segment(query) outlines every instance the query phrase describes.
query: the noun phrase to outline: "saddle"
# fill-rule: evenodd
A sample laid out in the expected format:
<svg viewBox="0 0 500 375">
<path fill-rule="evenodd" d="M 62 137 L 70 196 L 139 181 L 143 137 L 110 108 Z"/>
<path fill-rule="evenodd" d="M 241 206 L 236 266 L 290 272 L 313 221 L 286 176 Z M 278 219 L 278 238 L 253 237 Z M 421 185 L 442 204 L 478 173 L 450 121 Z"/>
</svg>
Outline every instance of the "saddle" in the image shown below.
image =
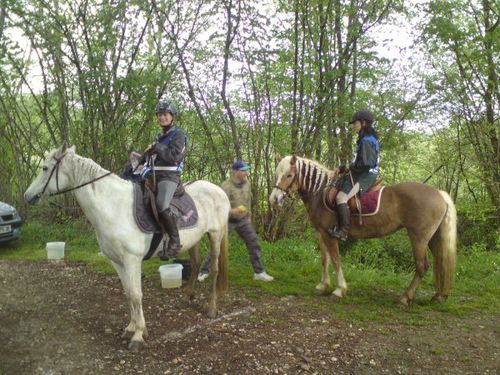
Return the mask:
<svg viewBox="0 0 500 375">
<path fill-rule="evenodd" d="M 151 258 L 164 236 L 164 232 L 151 204 L 155 200 L 154 193 L 142 182 L 132 184 L 134 187 L 134 201 L 133 210 L 134 218 L 139 228 L 146 233 L 153 233 L 153 237 L 151 241 L 149 249 L 143 259 L 146 260 Z M 198 220 L 198 213 L 194 202 L 189 194 L 185 191 L 184 186 L 181 182 L 177 187 L 176 191 L 170 205 L 171 210 L 176 217 L 176 221 L 178 229 L 185 229 L 195 226 Z"/>
<path fill-rule="evenodd" d="M 134 217 L 139 228 L 146 233 L 160 233 L 161 229 L 159 224 L 155 217 L 151 203 L 154 198 L 146 191 L 147 187 L 142 183 L 134 183 Z M 185 190 L 183 184 L 179 184 L 170 205 L 172 211 L 176 217 L 176 222 L 179 229 L 185 229 L 196 225 L 198 220 L 198 213 L 194 202 L 189 194 Z"/>
<path fill-rule="evenodd" d="M 348 200 L 348 206 L 352 214 L 365 215 L 377 213 L 380 193 L 383 189 L 383 178 L 381 178 L 375 180 L 375 181 L 360 198 L 356 195 Z M 337 187 L 333 184 L 326 187 L 325 186 L 323 199 L 325 206 L 331 211 L 336 211 L 336 197 L 338 193 Z M 356 199 L 360 199 L 360 204 L 361 212 L 359 212 L 357 202 L 356 204 Z"/>
</svg>

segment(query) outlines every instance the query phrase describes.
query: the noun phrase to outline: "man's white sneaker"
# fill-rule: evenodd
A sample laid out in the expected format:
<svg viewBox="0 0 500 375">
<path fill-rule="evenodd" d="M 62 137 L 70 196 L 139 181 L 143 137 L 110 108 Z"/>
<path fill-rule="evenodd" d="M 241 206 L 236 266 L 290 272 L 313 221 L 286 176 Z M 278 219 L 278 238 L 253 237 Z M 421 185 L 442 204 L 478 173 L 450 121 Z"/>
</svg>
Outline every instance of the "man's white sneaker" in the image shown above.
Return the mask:
<svg viewBox="0 0 500 375">
<path fill-rule="evenodd" d="M 203 273 L 199 273 L 198 277 L 198 281 L 201 282 L 202 282 L 206 279 L 208 278 L 209 274 L 207 273 L 201 272 Z"/>
<path fill-rule="evenodd" d="M 254 273 L 254 280 L 256 280 L 268 282 L 273 281 L 274 279 L 273 277 L 269 275 L 264 271 L 265 272 L 258 273 Z"/>
</svg>

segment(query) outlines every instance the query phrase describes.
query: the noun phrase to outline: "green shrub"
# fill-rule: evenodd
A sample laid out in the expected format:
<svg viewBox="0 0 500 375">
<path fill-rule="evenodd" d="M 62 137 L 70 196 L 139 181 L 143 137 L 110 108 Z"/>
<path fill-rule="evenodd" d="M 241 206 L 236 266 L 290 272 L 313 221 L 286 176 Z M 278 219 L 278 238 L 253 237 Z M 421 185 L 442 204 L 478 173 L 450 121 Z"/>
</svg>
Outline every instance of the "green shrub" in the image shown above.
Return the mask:
<svg viewBox="0 0 500 375">
<path fill-rule="evenodd" d="M 411 245 L 405 231 L 400 231 L 383 238 L 363 240 L 352 241 L 346 250 L 342 251 L 344 258 L 347 262 L 355 264 L 366 269 L 375 269 L 388 272 L 410 272 L 415 269 L 413 255 Z"/>
<path fill-rule="evenodd" d="M 458 237 L 461 248 L 466 250 L 475 244 L 483 243 L 488 251 L 500 251 L 500 231 L 498 219 L 493 209 L 489 204 L 465 205 L 462 204 L 458 213 L 458 221 L 457 225 Z"/>
</svg>

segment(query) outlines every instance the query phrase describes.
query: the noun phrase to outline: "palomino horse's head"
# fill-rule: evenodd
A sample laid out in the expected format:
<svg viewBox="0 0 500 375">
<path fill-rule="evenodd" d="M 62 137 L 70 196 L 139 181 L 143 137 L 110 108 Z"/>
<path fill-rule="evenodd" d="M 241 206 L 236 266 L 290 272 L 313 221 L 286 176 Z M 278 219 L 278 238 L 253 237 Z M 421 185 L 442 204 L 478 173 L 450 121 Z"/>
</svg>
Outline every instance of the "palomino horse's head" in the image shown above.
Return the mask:
<svg viewBox="0 0 500 375">
<path fill-rule="evenodd" d="M 63 166 L 62 162 L 65 156 L 70 153 L 74 154 L 74 146 L 70 148 L 65 144 L 59 148 L 46 153 L 46 157 L 42 165 L 42 171 L 31 184 L 24 194 L 25 201 L 31 204 L 37 204 L 46 196 L 57 193 L 67 188 L 69 181 L 67 173 L 63 173 Z"/>
<path fill-rule="evenodd" d="M 269 199 L 271 205 L 277 204 L 282 205 L 284 198 L 293 192 L 297 191 L 299 187 L 298 180 L 297 162 L 297 158 L 294 154 L 293 156 L 285 156 L 279 163 L 276 169 L 275 176 L 276 174 L 276 182 L 274 188 L 271 193 Z"/>
</svg>

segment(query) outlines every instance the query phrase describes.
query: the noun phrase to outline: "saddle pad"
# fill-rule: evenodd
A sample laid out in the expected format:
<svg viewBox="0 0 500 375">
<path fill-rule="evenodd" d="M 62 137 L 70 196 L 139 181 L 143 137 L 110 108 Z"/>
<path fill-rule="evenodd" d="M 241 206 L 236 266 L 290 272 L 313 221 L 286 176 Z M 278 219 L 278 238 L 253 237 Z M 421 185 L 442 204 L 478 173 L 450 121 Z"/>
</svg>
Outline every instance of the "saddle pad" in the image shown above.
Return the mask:
<svg viewBox="0 0 500 375">
<path fill-rule="evenodd" d="M 385 186 L 380 189 L 375 191 L 369 191 L 362 195 L 360 200 L 362 215 L 360 216 L 366 216 L 375 215 L 378 211 L 380 206 L 381 194 Z M 359 215 L 357 208 L 352 214 Z"/>
<path fill-rule="evenodd" d="M 189 228 L 190 227 L 195 226 L 198 220 L 198 214 L 197 209 L 193 200 L 188 193 L 184 192 L 185 193 L 179 196 L 174 195 L 170 205 L 173 212 L 175 213 L 177 225 L 179 229 Z"/>
<path fill-rule="evenodd" d="M 144 194 L 140 183 L 133 183 L 134 189 L 134 205 L 133 212 L 136 223 L 141 230 L 146 233 L 160 233 L 160 228 L 150 208 L 144 205 Z M 172 212 L 175 213 L 178 229 L 185 229 L 196 225 L 198 218 L 198 213 L 193 200 L 186 192 L 180 196 L 174 196 L 171 205 Z"/>
</svg>

